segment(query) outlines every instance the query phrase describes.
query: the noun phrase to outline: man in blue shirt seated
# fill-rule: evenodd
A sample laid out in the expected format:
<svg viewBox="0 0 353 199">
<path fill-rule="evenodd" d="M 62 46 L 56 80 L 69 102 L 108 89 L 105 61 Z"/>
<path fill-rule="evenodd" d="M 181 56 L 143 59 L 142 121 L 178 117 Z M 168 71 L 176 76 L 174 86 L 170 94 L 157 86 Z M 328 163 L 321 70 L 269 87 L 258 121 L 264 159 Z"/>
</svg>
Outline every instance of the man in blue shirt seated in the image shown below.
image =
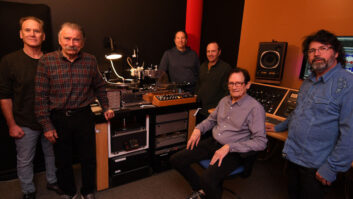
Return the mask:
<svg viewBox="0 0 353 199">
<path fill-rule="evenodd" d="M 221 183 L 232 171 L 249 159 L 252 154 L 256 151 L 261 151 L 265 149 L 267 141 L 265 130 L 265 112 L 263 106 L 245 92 L 250 88 L 250 78 L 249 74 L 246 70 L 239 68 L 231 70 L 228 80 L 228 87 L 230 95 L 222 98 L 215 110 L 208 118 L 196 126 L 187 144 L 187 148 L 174 154 L 170 160 L 173 167 L 178 170 L 191 185 L 193 192 L 189 198 L 195 199 L 200 198 L 208 198 L 217 199 L 222 197 L 222 188 Z M 209 166 L 203 173 L 200 177 L 191 167 L 192 162 L 193 164 L 205 159 L 212 159 Z M 200 135 L 212 129 L 213 136 L 200 142 Z"/>
<path fill-rule="evenodd" d="M 353 97 L 353 75 L 348 72 L 344 69 L 345 63 L 345 58 L 342 45 L 337 39 L 335 35 L 325 30 L 321 30 L 316 33 L 307 37 L 303 43 L 303 53 L 307 58 L 313 72 L 311 76 L 303 82 L 297 100 L 297 104 L 296 108 L 286 120 L 276 126 L 266 126 L 266 130 L 280 132 L 288 129 L 288 136 L 283 151 L 283 156 L 289 160 L 288 169 L 288 186 L 289 198 L 293 199 L 300 198 L 323 198 L 328 188 L 336 178 L 337 173 L 347 171 L 351 166 L 353 158 L 353 105 L 352 101 Z"/>
</svg>

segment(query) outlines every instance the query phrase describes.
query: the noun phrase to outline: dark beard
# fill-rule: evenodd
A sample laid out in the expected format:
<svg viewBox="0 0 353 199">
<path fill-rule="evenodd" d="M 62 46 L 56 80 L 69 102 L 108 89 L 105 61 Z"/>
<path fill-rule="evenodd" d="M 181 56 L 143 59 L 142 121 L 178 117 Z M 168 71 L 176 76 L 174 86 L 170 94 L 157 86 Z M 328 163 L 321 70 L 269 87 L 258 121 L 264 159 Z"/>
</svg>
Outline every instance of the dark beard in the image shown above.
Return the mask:
<svg viewBox="0 0 353 199">
<path fill-rule="evenodd" d="M 310 67 L 312 71 L 316 73 L 316 74 L 320 74 L 324 72 L 333 65 L 335 64 L 336 60 L 336 59 L 335 55 L 331 55 L 327 60 L 321 57 L 318 57 L 314 58 L 310 64 L 311 67 Z M 322 62 L 315 63 L 315 61 L 319 61 L 317 60 L 321 60 Z M 316 67 L 313 67 L 314 66 Z"/>
<path fill-rule="evenodd" d="M 316 73 L 321 73 L 325 71 L 329 66 L 328 67 L 328 63 L 325 59 L 321 58 L 315 58 L 311 63 L 311 71 L 312 71 Z M 316 63 L 314 62 L 318 60 L 322 60 L 322 62 L 321 62 Z"/>
</svg>

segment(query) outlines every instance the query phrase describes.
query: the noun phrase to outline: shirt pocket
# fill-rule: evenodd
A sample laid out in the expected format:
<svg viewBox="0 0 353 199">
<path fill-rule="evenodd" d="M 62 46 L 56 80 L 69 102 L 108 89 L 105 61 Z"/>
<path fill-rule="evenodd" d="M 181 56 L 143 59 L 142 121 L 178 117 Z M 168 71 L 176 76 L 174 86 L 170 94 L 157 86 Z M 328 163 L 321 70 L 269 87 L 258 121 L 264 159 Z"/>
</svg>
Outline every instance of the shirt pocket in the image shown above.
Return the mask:
<svg viewBox="0 0 353 199">
<path fill-rule="evenodd" d="M 331 138 L 332 134 L 336 131 L 336 125 L 331 121 L 336 118 L 335 114 L 331 114 L 333 107 L 334 109 L 334 104 L 330 98 L 320 97 L 315 96 L 313 99 L 312 114 L 312 122 L 310 126 L 308 129 L 310 133 L 309 134 L 309 140 L 311 140 L 311 143 L 317 143 L 323 145 L 327 143 Z"/>
<path fill-rule="evenodd" d="M 329 108 L 331 99 L 322 97 L 314 96 L 313 101 L 313 114 L 317 116 L 323 116 L 321 115 L 327 113 L 327 112 Z"/>
</svg>

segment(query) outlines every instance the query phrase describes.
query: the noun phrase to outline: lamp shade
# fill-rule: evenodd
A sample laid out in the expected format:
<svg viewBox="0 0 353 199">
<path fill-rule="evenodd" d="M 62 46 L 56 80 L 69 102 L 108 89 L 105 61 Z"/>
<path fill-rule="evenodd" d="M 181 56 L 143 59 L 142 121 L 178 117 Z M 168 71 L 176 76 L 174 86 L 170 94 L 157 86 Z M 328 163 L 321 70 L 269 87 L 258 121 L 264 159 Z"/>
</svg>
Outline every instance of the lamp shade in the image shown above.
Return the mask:
<svg viewBox="0 0 353 199">
<path fill-rule="evenodd" d="M 112 53 L 105 55 L 105 58 L 109 60 L 116 60 L 122 58 L 122 55 L 117 53 Z"/>
</svg>

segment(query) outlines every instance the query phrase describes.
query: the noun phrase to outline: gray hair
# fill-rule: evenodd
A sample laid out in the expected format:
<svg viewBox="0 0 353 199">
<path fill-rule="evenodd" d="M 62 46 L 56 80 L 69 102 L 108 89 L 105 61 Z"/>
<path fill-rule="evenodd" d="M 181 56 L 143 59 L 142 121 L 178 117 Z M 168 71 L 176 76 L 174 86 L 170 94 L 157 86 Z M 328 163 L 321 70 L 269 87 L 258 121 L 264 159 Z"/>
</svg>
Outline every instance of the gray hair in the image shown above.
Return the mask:
<svg viewBox="0 0 353 199">
<path fill-rule="evenodd" d="M 63 29 L 68 27 L 69 28 L 74 29 L 72 30 L 77 30 L 81 32 L 83 38 L 85 38 L 85 33 L 83 28 L 79 24 L 71 22 L 66 22 L 62 24 L 61 27 L 60 31 L 59 31 L 58 35 L 60 38 L 60 35 Z"/>
</svg>

